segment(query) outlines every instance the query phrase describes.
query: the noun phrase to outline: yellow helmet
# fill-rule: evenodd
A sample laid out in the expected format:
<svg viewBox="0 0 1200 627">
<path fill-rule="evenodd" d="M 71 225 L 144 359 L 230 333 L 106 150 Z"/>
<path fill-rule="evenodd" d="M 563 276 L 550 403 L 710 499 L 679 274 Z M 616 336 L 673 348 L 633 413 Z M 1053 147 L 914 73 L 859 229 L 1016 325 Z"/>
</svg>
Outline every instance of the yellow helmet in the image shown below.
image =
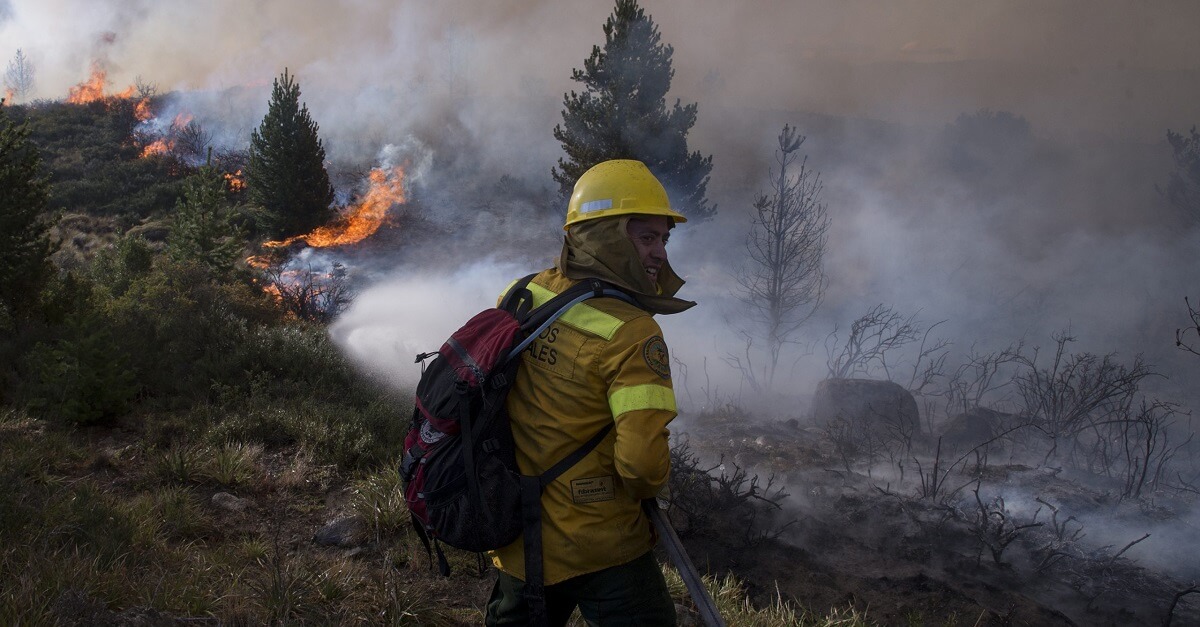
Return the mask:
<svg viewBox="0 0 1200 627">
<path fill-rule="evenodd" d="M 635 160 L 610 160 L 599 163 L 588 170 L 576 181 L 569 203 L 564 230 L 577 223 L 598 218 L 630 214 L 657 215 L 666 216 L 677 222 L 686 222 L 686 218 L 671 209 L 668 197 L 663 186 L 642 162 Z"/>
</svg>

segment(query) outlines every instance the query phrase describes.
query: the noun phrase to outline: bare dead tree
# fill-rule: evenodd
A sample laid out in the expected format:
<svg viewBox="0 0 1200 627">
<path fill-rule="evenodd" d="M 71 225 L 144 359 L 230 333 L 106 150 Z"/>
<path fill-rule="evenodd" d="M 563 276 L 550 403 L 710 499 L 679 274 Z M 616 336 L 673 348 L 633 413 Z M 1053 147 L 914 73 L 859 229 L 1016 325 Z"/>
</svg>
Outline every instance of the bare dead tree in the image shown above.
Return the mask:
<svg viewBox="0 0 1200 627">
<path fill-rule="evenodd" d="M 923 332 L 917 356 L 913 363 L 911 376 L 907 386 L 908 390 L 916 396 L 923 396 L 927 388 L 944 375 L 945 363 L 949 354 L 950 341 L 939 338 L 931 343 L 929 336 L 932 330 L 946 321 L 942 320 L 927 327 Z"/>
<path fill-rule="evenodd" d="M 279 300 L 284 310 L 302 320 L 325 323 L 330 322 L 348 306 L 353 297 L 345 267 L 336 262 L 329 273 L 316 272 L 310 267 L 300 270 L 285 270 L 279 265 L 271 265 L 263 271 L 265 280 L 278 291 Z"/>
<path fill-rule="evenodd" d="M 1187 308 L 1189 317 L 1191 321 L 1189 326 L 1176 330 L 1176 344 L 1177 348 L 1191 353 L 1195 355 L 1200 355 L 1200 345 L 1190 343 L 1186 340 L 1189 335 L 1195 335 L 1197 340 L 1192 340 L 1193 343 L 1200 339 L 1200 309 L 1193 307 L 1187 297 L 1185 297 L 1185 304 Z"/>
<path fill-rule="evenodd" d="M 172 127 L 172 133 L 175 139 L 174 152 L 179 156 L 190 162 L 198 162 L 202 160 L 210 146 L 213 137 L 212 133 L 207 131 L 195 120 L 189 122 L 181 128 Z"/>
<path fill-rule="evenodd" d="M 749 362 L 742 368 L 753 387 L 770 389 L 774 381 L 781 353 L 799 327 L 809 319 L 820 304 L 827 282 L 823 269 L 823 260 L 830 221 L 825 206 L 819 199 L 823 186 L 820 173 L 807 167 L 807 156 L 800 158 L 797 152 L 806 138 L 786 124 L 779 135 L 771 192 L 758 195 L 753 204 L 754 215 L 746 243 L 749 261 L 739 272 L 740 299 L 748 306 L 758 334 L 765 340 L 766 359 L 760 381 Z"/>
<path fill-rule="evenodd" d="M 971 521 L 971 528 L 981 545 L 977 557 L 977 565 L 981 561 L 983 549 L 987 548 L 991 553 L 994 563 L 998 565 L 1002 564 L 1001 557 L 1006 548 L 1021 535 L 1029 529 L 1040 527 L 1045 523 L 1036 522 L 1037 512 L 1032 522 L 1022 524 L 1016 521 L 1006 507 L 1003 497 L 998 495 L 985 504 L 980 494 L 980 482 L 977 481 L 973 491 L 978 507 L 978 511 Z"/>
<path fill-rule="evenodd" d="M 142 76 L 140 75 L 135 77 L 135 84 L 138 100 L 156 97 L 158 93 L 158 88 L 156 83 L 151 82 L 144 80 Z"/>
<path fill-rule="evenodd" d="M 916 457 L 912 458 L 916 466 L 919 479 L 919 485 L 917 494 L 918 498 L 936 502 L 952 497 L 960 491 L 965 484 L 954 490 L 947 492 L 946 485 L 952 471 L 966 456 L 948 465 L 943 462 L 941 452 L 942 440 L 939 436 L 937 443 L 932 467 L 927 471 Z"/>
<path fill-rule="evenodd" d="M 1150 401 L 1143 399 L 1137 413 L 1126 413 L 1119 423 L 1124 455 L 1124 481 L 1123 498 L 1139 498 L 1144 489 L 1156 490 L 1163 481 L 1167 465 L 1178 451 L 1190 442 L 1192 435 L 1179 445 L 1171 446 L 1170 435 L 1171 419 L 1179 409 L 1175 404 L 1156 400 Z"/>
<path fill-rule="evenodd" d="M 1171 626 L 1175 609 L 1181 599 L 1187 595 L 1200 593 L 1200 588 L 1193 582 L 1189 587 L 1178 592 L 1174 595 L 1172 601 L 1169 606 L 1167 614 L 1163 622 L 1163 627 L 1169 627 Z"/>
<path fill-rule="evenodd" d="M 1019 360 L 1022 354 L 1023 343 L 1019 342 L 1000 351 L 982 354 L 977 353 L 973 345 L 966 357 L 966 361 L 955 369 L 947 378 L 945 394 L 947 414 L 957 411 L 965 412 L 982 405 L 985 397 L 1009 385 L 1012 381 L 1012 377 L 996 379 L 1000 372 L 1005 366 Z"/>
<path fill-rule="evenodd" d="M 1090 353 L 1067 354 L 1066 345 L 1076 340 L 1066 331 L 1054 335 L 1056 347 L 1050 368 L 1040 368 L 1037 363 L 1039 350 L 1035 348 L 1031 357 L 1020 356 L 1016 361 L 1027 367 L 1023 373 L 1017 375 L 1014 380 L 1024 404 L 1024 413 L 1032 418 L 1051 443 L 1045 459 L 1056 458 L 1060 441 L 1075 445 L 1075 437 L 1102 419 L 1103 409 L 1117 399 L 1135 394 L 1142 380 L 1153 374 L 1139 354 L 1129 368 L 1117 362 L 1114 354 L 1101 356 Z"/>
<path fill-rule="evenodd" d="M 1073 516 L 1069 516 L 1060 522 L 1059 517 L 1060 509 L 1052 504 L 1038 497 L 1036 501 L 1051 510 L 1051 526 L 1049 538 L 1040 548 L 1034 550 L 1034 555 L 1039 557 L 1034 569 L 1038 573 L 1045 572 L 1064 558 L 1077 558 L 1079 551 L 1075 544 L 1086 535 L 1083 531 L 1083 525 Z M 1072 531 L 1070 526 L 1073 521 L 1078 526 Z"/>
<path fill-rule="evenodd" d="M 7 66 L 4 81 L 5 85 L 15 96 L 24 100 L 33 91 L 35 84 L 35 67 L 31 60 L 25 55 L 22 49 L 17 49 L 14 57 Z"/>
<path fill-rule="evenodd" d="M 905 317 L 889 306 L 880 304 L 873 307 L 851 324 L 849 334 L 844 343 L 839 343 L 837 328 L 826 339 L 828 378 L 846 378 L 856 375 L 868 375 L 878 365 L 891 380 L 887 358 L 897 349 L 916 340 L 924 332 L 915 315 Z"/>
<path fill-rule="evenodd" d="M 982 450 L 986 451 L 991 444 L 1008 437 L 1012 434 L 1032 425 L 1028 423 L 1022 423 L 1011 427 L 1000 433 L 968 450 L 951 463 L 945 464 L 942 460 L 942 438 L 938 437 L 932 468 L 927 471 L 916 457 L 912 458 L 917 468 L 920 481 L 917 494 L 919 498 L 933 501 L 949 499 L 972 482 L 968 481 L 947 493 L 946 486 L 949 478 L 954 469 L 964 465 L 965 460 Z"/>
<path fill-rule="evenodd" d="M 684 524 L 679 533 L 686 535 L 701 534 L 728 537 L 741 536 L 743 546 L 751 546 L 778 536 L 797 521 L 780 522 L 777 517 L 788 494 L 772 474 L 763 484 L 758 476 L 735 464 L 731 473 L 726 470 L 724 460 L 709 468 L 702 467 L 699 456 L 693 453 L 686 437 L 675 441 L 671 447 L 670 510 L 673 515 L 681 517 Z"/>
</svg>

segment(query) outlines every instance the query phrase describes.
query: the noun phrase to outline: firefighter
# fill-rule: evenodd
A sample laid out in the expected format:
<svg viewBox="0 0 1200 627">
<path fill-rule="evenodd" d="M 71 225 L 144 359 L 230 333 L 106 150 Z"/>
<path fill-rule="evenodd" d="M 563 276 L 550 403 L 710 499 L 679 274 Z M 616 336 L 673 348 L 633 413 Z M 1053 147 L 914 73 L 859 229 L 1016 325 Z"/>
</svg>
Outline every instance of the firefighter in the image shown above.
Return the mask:
<svg viewBox="0 0 1200 627">
<path fill-rule="evenodd" d="M 660 492 L 668 480 L 670 466 L 667 424 L 677 415 L 667 347 L 653 314 L 676 314 L 696 304 L 673 297 L 683 284 L 667 261 L 666 245 L 672 228 L 687 219 L 671 209 L 665 189 L 641 161 L 615 159 L 598 164 L 580 176 L 569 201 L 563 250 L 557 265 L 538 274 L 528 285 L 538 306 L 581 279 L 598 278 L 618 286 L 636 298 L 638 306 L 616 298 L 595 298 L 576 305 L 538 336 L 522 354 L 523 364 L 507 401 L 520 471 L 527 476 L 541 474 L 610 424 L 614 426 L 596 448 L 547 486 L 542 495 L 542 559 L 546 618 L 551 625 L 564 625 L 576 605 L 589 625 L 675 625 L 675 608 L 652 550 L 656 537 L 640 503 Z M 487 625 L 527 625 L 540 621 L 529 598 L 537 586 L 527 586 L 523 539 L 491 554 L 500 572 L 487 607 Z"/>
</svg>

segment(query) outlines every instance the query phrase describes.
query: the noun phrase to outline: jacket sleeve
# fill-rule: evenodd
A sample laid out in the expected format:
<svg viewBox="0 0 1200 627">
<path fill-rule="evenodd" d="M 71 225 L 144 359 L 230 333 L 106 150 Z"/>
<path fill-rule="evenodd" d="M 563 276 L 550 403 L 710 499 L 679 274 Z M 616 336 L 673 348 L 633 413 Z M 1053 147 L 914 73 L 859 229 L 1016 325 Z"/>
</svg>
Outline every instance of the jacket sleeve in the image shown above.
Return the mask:
<svg viewBox="0 0 1200 627">
<path fill-rule="evenodd" d="M 629 321 L 617 332 L 603 358 L 602 368 L 608 385 L 608 401 L 614 420 L 616 437 L 614 451 L 615 466 L 624 486 L 634 499 L 652 498 L 668 480 L 670 468 L 668 423 L 677 415 L 676 404 L 671 382 L 667 349 L 657 323 L 647 315 Z"/>
</svg>

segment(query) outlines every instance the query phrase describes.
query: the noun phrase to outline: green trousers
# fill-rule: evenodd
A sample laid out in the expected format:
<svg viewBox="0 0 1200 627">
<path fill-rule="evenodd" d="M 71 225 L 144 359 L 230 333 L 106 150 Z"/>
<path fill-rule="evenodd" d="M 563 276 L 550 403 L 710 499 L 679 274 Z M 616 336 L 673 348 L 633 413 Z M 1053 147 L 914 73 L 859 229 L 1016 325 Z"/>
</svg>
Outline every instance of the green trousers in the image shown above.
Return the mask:
<svg viewBox="0 0 1200 627">
<path fill-rule="evenodd" d="M 628 563 L 572 578 L 545 588 L 549 624 L 553 627 L 560 627 L 566 624 L 576 606 L 588 625 L 594 627 L 633 626 L 659 627 L 676 625 L 675 608 L 658 564 L 651 551 Z M 523 596 L 524 581 L 500 571 L 487 606 L 486 624 L 490 626 L 529 625 L 529 609 Z"/>
</svg>

